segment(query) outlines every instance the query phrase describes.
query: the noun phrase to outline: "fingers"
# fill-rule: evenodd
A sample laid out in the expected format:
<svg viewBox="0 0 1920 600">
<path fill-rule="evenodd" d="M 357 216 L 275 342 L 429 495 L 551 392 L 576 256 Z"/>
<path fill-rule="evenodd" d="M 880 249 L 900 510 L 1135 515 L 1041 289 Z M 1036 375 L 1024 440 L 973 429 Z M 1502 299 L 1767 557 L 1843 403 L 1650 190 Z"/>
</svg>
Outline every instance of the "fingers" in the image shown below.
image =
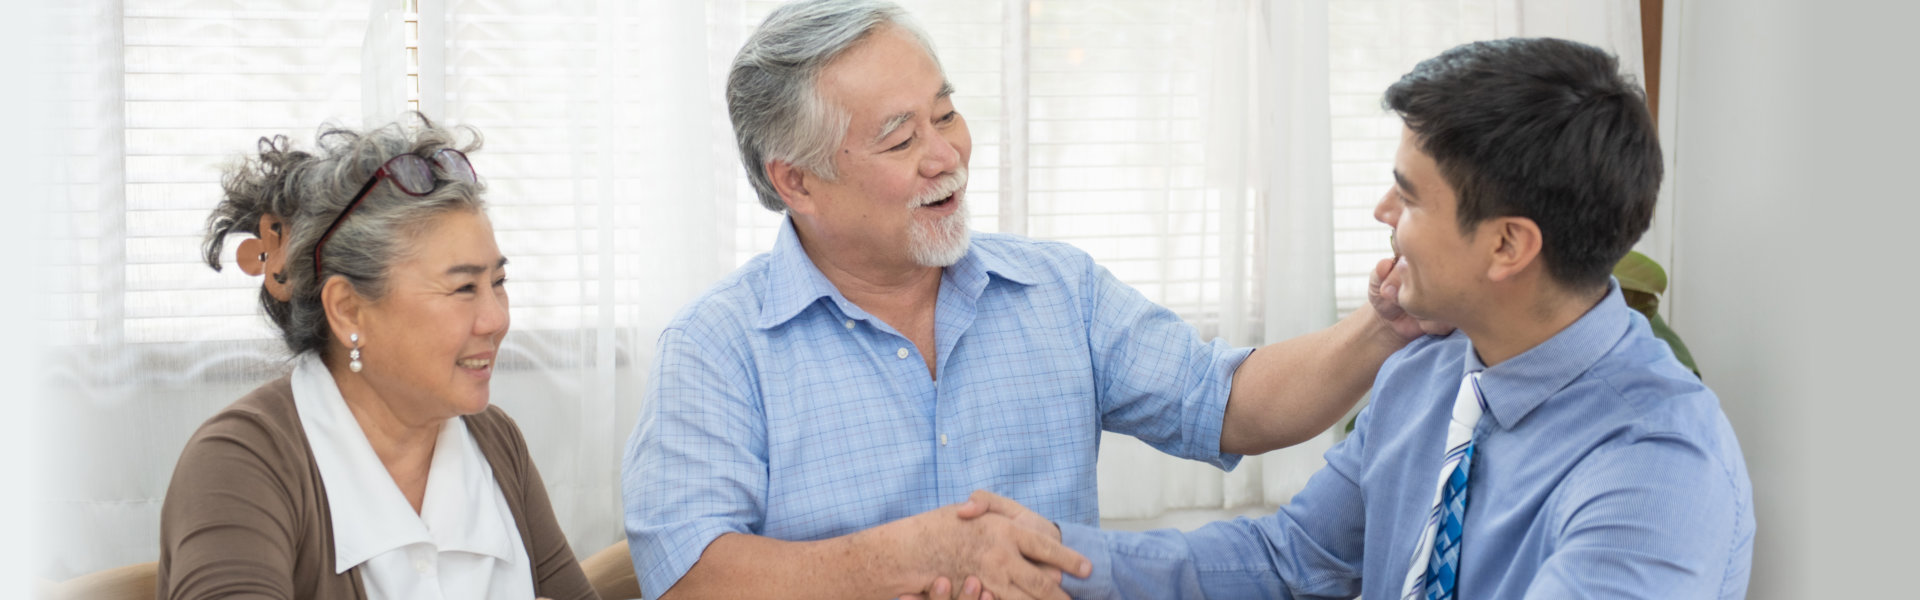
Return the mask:
<svg viewBox="0 0 1920 600">
<path fill-rule="evenodd" d="M 940 575 L 928 588 L 925 594 L 908 594 L 900 596 L 897 600 L 948 600 L 953 597 L 952 592 L 952 584 L 948 578 Z"/>
<path fill-rule="evenodd" d="M 970 575 L 965 580 L 961 588 L 959 598 L 962 600 L 979 600 L 984 597 L 990 598 L 992 594 L 986 594 L 982 583 L 979 577 Z"/>
<path fill-rule="evenodd" d="M 1008 574 L 1010 589 L 1002 590 L 1012 598 L 1066 598 L 1060 587 L 1060 570 L 1048 568 L 1042 569 L 1024 568 Z"/>
<path fill-rule="evenodd" d="M 988 513 L 997 513 L 1011 517 L 1030 512 L 1024 506 L 986 490 L 976 490 L 970 496 L 968 500 L 961 505 L 959 512 L 962 519 L 969 519 Z"/>
<path fill-rule="evenodd" d="M 1048 566 L 1071 573 L 1077 577 L 1084 578 L 1090 575 L 1091 569 L 1090 561 L 1080 554 L 1065 546 L 1058 541 L 1029 531 L 1022 531 L 1015 534 L 1015 540 L 1022 555 L 1037 565 Z"/>
<path fill-rule="evenodd" d="M 1369 281 L 1368 294 L 1369 302 L 1380 316 L 1389 321 L 1397 320 L 1405 313 L 1399 305 L 1397 295 L 1399 284 L 1397 276 L 1393 274 L 1397 263 L 1392 259 L 1383 259 L 1377 263 Z"/>
<path fill-rule="evenodd" d="M 963 520 L 970 520 L 989 513 L 990 509 L 988 504 L 970 498 L 957 506 L 956 511 L 956 515 Z"/>
</svg>

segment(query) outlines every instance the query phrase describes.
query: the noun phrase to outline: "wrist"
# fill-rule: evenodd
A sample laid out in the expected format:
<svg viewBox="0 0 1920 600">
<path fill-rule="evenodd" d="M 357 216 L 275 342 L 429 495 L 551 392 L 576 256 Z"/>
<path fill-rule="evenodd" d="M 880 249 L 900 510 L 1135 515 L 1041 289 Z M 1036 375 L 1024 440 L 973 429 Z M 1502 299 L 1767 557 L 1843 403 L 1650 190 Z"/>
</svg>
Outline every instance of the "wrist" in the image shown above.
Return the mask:
<svg viewBox="0 0 1920 600">
<path fill-rule="evenodd" d="M 1359 335 L 1362 343 L 1372 347 L 1386 355 L 1398 351 L 1413 340 L 1396 330 L 1392 322 L 1384 318 L 1373 307 L 1363 307 L 1353 312 L 1359 320 Z"/>
<path fill-rule="evenodd" d="M 854 565 L 858 565 L 867 571 L 865 578 L 892 596 L 916 592 L 922 589 L 937 576 L 924 549 L 915 547 L 911 542 L 918 537 L 916 518 L 906 518 L 846 536 L 849 548 L 844 549 Z"/>
</svg>

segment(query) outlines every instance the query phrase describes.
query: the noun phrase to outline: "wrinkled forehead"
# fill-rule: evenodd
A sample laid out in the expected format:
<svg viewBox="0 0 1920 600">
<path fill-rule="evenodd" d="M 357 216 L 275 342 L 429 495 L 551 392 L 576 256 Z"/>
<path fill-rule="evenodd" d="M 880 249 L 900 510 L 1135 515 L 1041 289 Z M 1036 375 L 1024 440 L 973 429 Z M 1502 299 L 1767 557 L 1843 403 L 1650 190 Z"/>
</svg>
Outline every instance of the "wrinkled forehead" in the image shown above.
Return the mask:
<svg viewBox="0 0 1920 600">
<path fill-rule="evenodd" d="M 928 50 L 904 30 L 893 26 L 883 26 L 833 60 L 820 74 L 817 87 L 823 99 L 846 111 L 857 126 L 883 122 L 903 112 L 909 112 L 937 101 L 951 93 L 943 70 Z"/>
</svg>

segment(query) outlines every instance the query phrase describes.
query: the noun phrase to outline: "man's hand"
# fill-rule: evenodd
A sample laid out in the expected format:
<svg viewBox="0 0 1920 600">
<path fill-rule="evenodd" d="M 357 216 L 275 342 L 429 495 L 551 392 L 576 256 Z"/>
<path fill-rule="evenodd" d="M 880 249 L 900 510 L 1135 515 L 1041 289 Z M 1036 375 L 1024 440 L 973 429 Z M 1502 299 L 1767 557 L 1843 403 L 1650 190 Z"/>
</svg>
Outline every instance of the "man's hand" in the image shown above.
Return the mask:
<svg viewBox="0 0 1920 600">
<path fill-rule="evenodd" d="M 1002 560 L 997 564 L 1020 577 L 999 577 L 999 573 L 978 569 L 964 569 L 937 577 L 920 596 L 905 596 L 901 598 L 985 600 L 1026 598 L 1067 598 L 1059 588 L 1062 570 L 1083 578 L 1091 575 L 1091 564 L 1084 557 L 1060 545 L 1060 532 L 1053 523 L 1009 499 L 982 490 L 976 492 L 965 502 L 950 508 L 957 521 L 997 528 L 1011 528 L 1004 536 L 1020 541 L 1020 564 L 1008 565 Z M 1036 569 L 1046 574 L 1038 590 L 1030 577 L 1020 579 Z M 956 591 L 951 582 L 965 574 L 962 585 Z M 927 514 L 943 514 L 949 508 Z M 1013 584 L 999 583 L 1003 579 Z"/>
<path fill-rule="evenodd" d="M 1395 259 L 1387 258 L 1378 262 L 1369 277 L 1368 300 L 1378 315 L 1389 323 L 1395 333 L 1407 340 L 1413 340 L 1425 335 L 1448 335 L 1455 329 L 1452 325 L 1436 321 L 1421 320 L 1406 312 L 1399 304 L 1400 271 Z"/>
</svg>

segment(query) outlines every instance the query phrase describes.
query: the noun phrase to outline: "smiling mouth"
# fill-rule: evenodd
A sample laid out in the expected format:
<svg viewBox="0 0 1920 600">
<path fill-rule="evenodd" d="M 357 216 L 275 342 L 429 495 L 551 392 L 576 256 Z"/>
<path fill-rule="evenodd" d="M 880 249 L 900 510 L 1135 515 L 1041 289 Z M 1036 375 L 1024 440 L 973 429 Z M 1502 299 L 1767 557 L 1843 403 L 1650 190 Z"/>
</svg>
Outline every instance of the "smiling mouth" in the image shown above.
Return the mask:
<svg viewBox="0 0 1920 600">
<path fill-rule="evenodd" d="M 954 202 L 957 194 L 952 194 L 935 201 L 922 205 L 923 208 L 934 208 L 936 209 L 944 207 Z"/>
<path fill-rule="evenodd" d="M 463 359 L 456 362 L 457 365 L 463 368 L 477 370 L 489 368 L 493 362 L 491 359 Z"/>
</svg>

